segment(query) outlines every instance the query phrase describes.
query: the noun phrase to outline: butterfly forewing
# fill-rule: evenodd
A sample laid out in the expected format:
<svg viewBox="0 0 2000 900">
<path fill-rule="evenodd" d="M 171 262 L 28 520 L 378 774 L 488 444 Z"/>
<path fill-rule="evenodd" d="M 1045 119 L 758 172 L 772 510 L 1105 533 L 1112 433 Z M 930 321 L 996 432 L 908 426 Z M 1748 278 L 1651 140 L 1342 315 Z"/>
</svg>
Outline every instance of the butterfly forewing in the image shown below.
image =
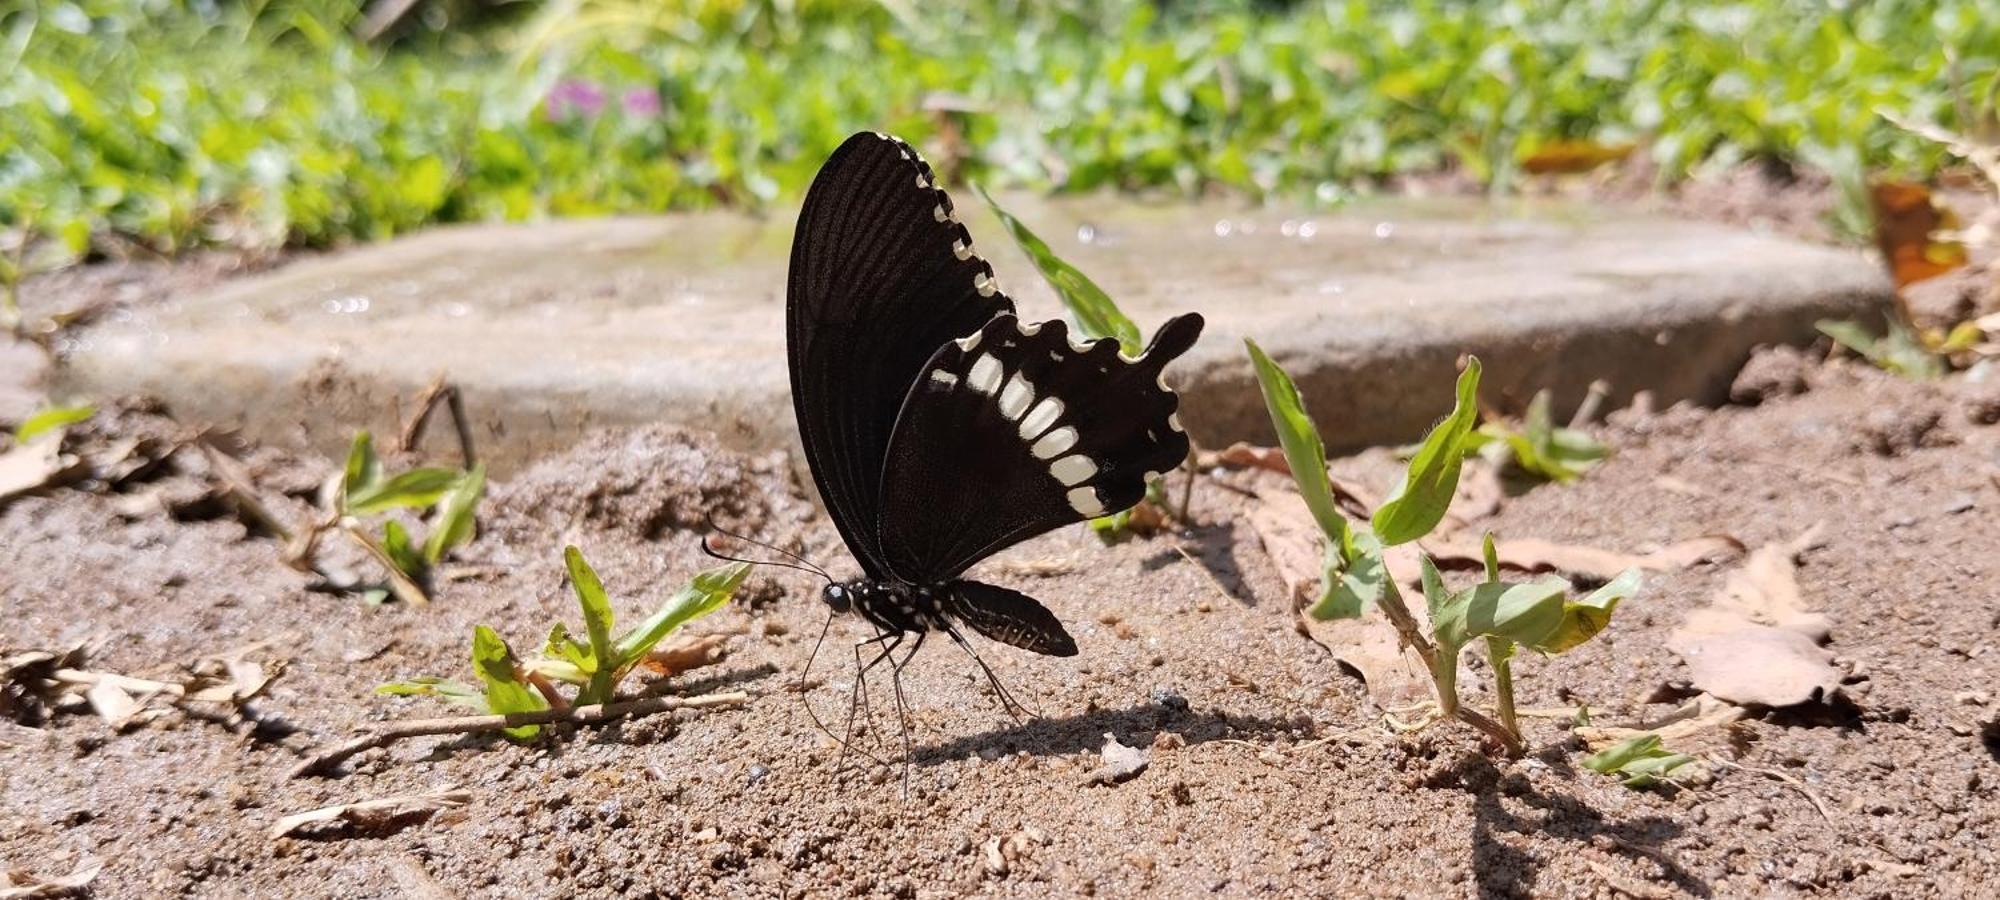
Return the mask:
<svg viewBox="0 0 2000 900">
<path fill-rule="evenodd" d="M 795 232 L 788 289 L 787 330 L 793 397 L 805 453 L 822 498 L 843 538 L 871 578 L 890 574 L 877 537 L 883 466 L 898 412 L 918 375 L 939 347 L 973 332 L 998 313 L 1013 311 L 1012 302 L 996 289 L 990 267 L 971 251 L 971 238 L 952 214 L 950 199 L 936 187 L 929 167 L 903 142 L 870 132 L 850 137 L 826 162 L 809 190 Z"/>
<path fill-rule="evenodd" d="M 1161 380 L 1162 367 L 1191 346 L 1203 325 L 1199 315 L 1180 316 L 1163 326 L 1146 352 L 1136 359 L 1123 357 L 1112 339 L 1073 345 L 1062 321 L 1024 325 L 1011 315 L 1001 315 L 974 334 L 940 348 L 917 375 L 896 423 L 884 469 L 879 545 L 891 574 L 920 585 L 949 579 L 998 550 L 1057 527 L 1126 509 L 1142 498 L 1148 476 L 1172 469 L 1183 460 L 1190 446 L 1175 417 L 1179 398 Z"/>
</svg>

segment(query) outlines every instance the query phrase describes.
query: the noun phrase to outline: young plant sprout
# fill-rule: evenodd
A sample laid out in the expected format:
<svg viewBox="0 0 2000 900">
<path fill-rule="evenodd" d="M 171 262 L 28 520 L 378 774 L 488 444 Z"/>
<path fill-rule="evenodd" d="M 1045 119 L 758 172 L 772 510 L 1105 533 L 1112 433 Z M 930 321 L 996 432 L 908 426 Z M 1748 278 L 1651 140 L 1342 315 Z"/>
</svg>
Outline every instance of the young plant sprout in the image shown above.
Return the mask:
<svg viewBox="0 0 2000 900">
<path fill-rule="evenodd" d="M 1584 643 L 1605 627 L 1615 606 L 1637 588 L 1637 570 L 1627 571 L 1584 598 L 1570 600 L 1571 584 L 1554 576 L 1520 584 L 1501 581 L 1491 536 L 1485 540 L 1486 581 L 1464 590 L 1449 592 L 1430 557 L 1418 554 L 1429 621 L 1427 628 L 1409 611 L 1383 557 L 1384 548 L 1417 541 L 1440 524 L 1455 492 L 1465 453 L 1474 443 L 1480 363 L 1472 357 L 1457 382 L 1455 409 L 1430 431 L 1407 464 L 1405 475 L 1366 525 L 1349 522 L 1336 505 L 1327 473 L 1324 444 L 1291 378 L 1253 341 L 1245 341 L 1293 479 L 1326 540 L 1320 597 L 1306 612 L 1319 620 L 1359 617 L 1370 607 L 1379 609 L 1426 665 L 1434 684 L 1438 712 L 1478 727 L 1512 753 L 1521 752 L 1522 736 L 1515 713 L 1512 659 L 1521 647 L 1552 655 Z M 1460 657 L 1465 646 L 1483 638 L 1495 673 L 1496 719 L 1462 705 L 1457 690 Z"/>
<path fill-rule="evenodd" d="M 432 695 L 482 713 L 505 714 L 601 705 L 613 701 L 618 684 L 665 638 L 687 623 L 723 607 L 750 572 L 748 564 L 732 563 L 699 573 L 642 622 L 614 637 L 614 613 L 603 584 L 575 546 L 565 548 L 565 563 L 582 612 L 586 639 L 579 641 L 558 621 L 538 655 L 523 661 L 494 629 L 482 624 L 475 627 L 470 656 L 479 685 L 425 675 L 378 686 L 377 693 L 395 695 Z M 504 729 L 508 737 L 518 740 L 533 739 L 541 728 L 533 724 Z M 564 697 L 556 686 L 558 682 L 576 687 L 574 697 Z"/>
<path fill-rule="evenodd" d="M 346 534 L 387 570 L 390 586 L 374 600 L 393 594 L 397 599 L 416 604 L 429 602 L 425 586 L 431 573 L 448 554 L 473 536 L 477 505 L 483 494 L 485 483 L 484 465 L 475 464 L 468 471 L 426 466 L 387 476 L 368 432 L 362 430 L 353 440 L 330 516 L 316 525 L 306 540 L 308 549 L 320 531 L 332 528 Z M 411 510 L 430 514 L 430 523 L 421 545 L 412 537 L 403 523 L 395 518 L 384 518 L 379 539 L 367 527 L 366 518 L 400 510 Z"/>
<path fill-rule="evenodd" d="M 1599 773 L 1617 776 L 1625 786 L 1635 788 L 1649 787 L 1672 779 L 1674 772 L 1697 760 L 1694 756 L 1669 750 L 1663 746 L 1661 738 L 1658 734 L 1646 733 L 1628 739 L 1585 758 L 1582 765 Z"/>
<path fill-rule="evenodd" d="M 979 194 L 1061 300 L 1081 337 L 1088 340 L 1115 338 L 1124 354 L 1137 357 L 1144 349 L 1144 336 L 1137 324 L 1118 307 L 1111 297 L 1082 271 L 1059 256 L 1022 221 L 1005 210 L 982 187 L 974 185 Z M 1121 539 L 1133 525 L 1135 515 L 1147 516 L 1142 510 L 1150 503 L 1151 509 L 1165 512 L 1177 520 L 1186 521 L 1192 491 L 1195 451 L 1191 449 L 1184 467 L 1189 476 L 1177 507 L 1167 497 L 1163 475 L 1149 480 L 1144 504 L 1090 521 L 1091 528 L 1106 541 Z"/>
<path fill-rule="evenodd" d="M 46 434 L 56 433 L 87 420 L 96 413 L 95 407 L 88 405 L 44 408 L 28 416 L 15 429 L 12 436 L 13 445 L 17 447 L 24 446 Z"/>
<path fill-rule="evenodd" d="M 1530 402 L 1518 425 L 1500 421 L 1487 421 L 1468 438 L 1467 450 L 1478 452 L 1497 468 L 1511 468 L 1537 479 L 1561 483 L 1576 479 L 1607 457 L 1610 451 L 1601 443 L 1579 429 L 1554 425 L 1550 409 L 1550 393 L 1543 389 Z"/>
</svg>

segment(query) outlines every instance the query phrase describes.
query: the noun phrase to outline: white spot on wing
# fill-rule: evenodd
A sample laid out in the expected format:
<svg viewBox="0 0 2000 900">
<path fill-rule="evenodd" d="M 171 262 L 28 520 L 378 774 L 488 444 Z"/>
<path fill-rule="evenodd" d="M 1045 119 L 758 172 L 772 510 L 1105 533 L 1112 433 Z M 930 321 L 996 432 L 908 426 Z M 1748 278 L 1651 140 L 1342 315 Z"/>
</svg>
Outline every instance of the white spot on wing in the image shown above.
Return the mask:
<svg viewBox="0 0 2000 900">
<path fill-rule="evenodd" d="M 1020 418 L 1034 399 L 1032 385 L 1018 371 L 1010 378 L 999 396 L 998 406 L 1003 417 L 1011 421 Z"/>
<path fill-rule="evenodd" d="M 997 289 L 996 280 L 984 273 L 976 274 L 973 282 L 976 289 L 982 297 L 991 297 Z"/>
<path fill-rule="evenodd" d="M 1075 510 L 1086 517 L 1093 518 L 1103 515 L 1105 510 L 1094 489 L 1086 486 L 1072 489 L 1067 494 L 1067 499 Z"/>
<path fill-rule="evenodd" d="M 1032 446 L 1031 451 L 1036 457 L 1049 460 L 1064 452 L 1077 443 L 1078 433 L 1074 427 L 1064 426 L 1045 435 Z"/>
<path fill-rule="evenodd" d="M 948 220 L 948 215 L 942 204 L 939 204 L 934 207 L 934 218 L 936 222 L 942 223 Z"/>
<path fill-rule="evenodd" d="M 1047 397 L 1038 402 L 1021 421 L 1019 432 L 1023 440 L 1032 440 L 1053 425 L 1061 416 L 1063 409 L 1061 401 L 1053 397 Z"/>
<path fill-rule="evenodd" d="M 953 253 L 957 259 L 962 261 L 970 259 L 972 255 L 971 251 L 964 241 L 960 240 L 954 240 L 952 247 Z"/>
<path fill-rule="evenodd" d="M 1168 420 L 1168 424 L 1173 431 L 1177 433 L 1183 433 L 1184 429 L 1178 419 L 1177 412 L 1169 414 Z"/>
<path fill-rule="evenodd" d="M 978 347 L 983 336 L 983 331 L 975 331 L 974 333 L 955 342 L 962 351 L 969 352 Z"/>
<path fill-rule="evenodd" d="M 1054 461 L 1050 468 L 1051 474 L 1065 486 L 1074 486 L 1087 480 L 1097 473 L 1098 468 L 1094 461 L 1081 454 L 1070 454 Z"/>
<path fill-rule="evenodd" d="M 915 176 L 916 187 L 920 189 L 928 189 L 930 185 L 924 175 L 920 173 Z"/>
<path fill-rule="evenodd" d="M 1017 320 L 1016 325 L 1017 331 L 1024 336 L 1033 336 L 1039 333 L 1043 325 L 1041 322 L 1029 323 L 1023 323 Z"/>
<path fill-rule="evenodd" d="M 930 376 L 931 380 L 947 387 L 953 387 L 958 383 L 959 379 L 957 375 L 945 369 L 936 369 L 931 372 Z"/>
<path fill-rule="evenodd" d="M 991 395 L 999 391 L 1003 375 L 1001 364 L 989 355 L 981 354 L 974 363 L 968 374 L 968 385 L 974 390 L 984 394 Z"/>
</svg>

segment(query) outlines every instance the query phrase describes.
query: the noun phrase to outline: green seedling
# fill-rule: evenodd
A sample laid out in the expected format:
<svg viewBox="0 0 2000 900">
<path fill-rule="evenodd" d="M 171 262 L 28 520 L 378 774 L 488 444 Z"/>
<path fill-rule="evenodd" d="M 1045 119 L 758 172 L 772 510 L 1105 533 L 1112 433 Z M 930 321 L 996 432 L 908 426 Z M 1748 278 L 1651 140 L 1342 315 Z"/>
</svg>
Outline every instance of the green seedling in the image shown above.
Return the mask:
<svg viewBox="0 0 2000 900">
<path fill-rule="evenodd" d="M 1626 740 L 1585 758 L 1582 765 L 1594 771 L 1618 777 L 1626 787 L 1643 788 L 1671 780 L 1674 772 L 1697 759 L 1692 755 L 1670 751 L 1664 747 L 1659 734 L 1647 733 Z"/>
<path fill-rule="evenodd" d="M 1520 734 L 1515 710 L 1512 661 L 1522 647 L 1548 655 L 1559 654 L 1587 642 L 1606 627 L 1616 606 L 1638 589 L 1639 571 L 1629 569 L 1600 588 L 1579 599 L 1569 599 L 1573 589 L 1569 582 L 1553 575 L 1520 584 L 1501 581 L 1495 544 L 1490 533 L 1484 540 L 1486 580 L 1458 593 L 1445 590 L 1439 571 L 1427 556 L 1419 556 L 1423 587 L 1437 651 L 1432 670 L 1443 712 L 1454 713 L 1458 704 L 1456 693 L 1458 661 L 1465 645 L 1483 637 L 1495 675 L 1496 707 L 1501 724 L 1516 735 Z"/>
<path fill-rule="evenodd" d="M 1554 425 L 1550 409 L 1550 393 L 1545 390 L 1537 393 L 1530 402 L 1518 426 L 1496 421 L 1484 423 L 1469 437 L 1468 449 L 1479 453 L 1498 468 L 1511 467 L 1541 480 L 1567 482 L 1576 479 L 1609 455 L 1609 449 L 1582 430 Z"/>
<path fill-rule="evenodd" d="M 1858 321 L 1822 320 L 1816 323 L 1816 328 L 1837 343 L 1886 371 L 1912 379 L 1927 380 L 1942 377 L 1946 367 L 1947 341 L 1954 337 L 1967 341 L 1967 346 L 1978 340 L 1978 334 L 1949 336 L 1934 346 L 1914 328 L 1898 318 L 1890 318 L 1883 336 L 1878 337 Z"/>
<path fill-rule="evenodd" d="M 389 586 L 371 597 L 378 600 L 391 595 L 406 602 L 422 604 L 429 600 L 424 586 L 437 566 L 456 548 L 470 540 L 474 532 L 477 506 L 485 487 L 484 466 L 476 464 L 468 470 L 422 467 L 388 475 L 374 449 L 369 432 L 358 432 L 350 448 L 332 516 L 321 527 L 338 527 L 388 570 Z M 429 516 L 428 530 L 421 542 L 414 539 L 403 522 L 389 516 L 401 510 Z M 382 516 L 379 539 L 368 528 L 367 519 Z"/>
<path fill-rule="evenodd" d="M 1480 728 L 1512 751 L 1518 751 L 1522 740 L 1515 711 L 1512 660 L 1522 647 L 1549 655 L 1573 649 L 1603 630 L 1617 604 L 1637 588 L 1637 571 L 1626 572 L 1601 589 L 1574 600 L 1570 583 L 1553 576 L 1526 583 L 1501 582 L 1491 536 L 1486 541 L 1487 579 L 1464 591 L 1449 592 L 1430 557 L 1418 553 L 1430 626 L 1425 630 L 1407 608 L 1383 557 L 1384 548 L 1418 540 L 1439 526 L 1453 497 L 1466 451 L 1473 445 L 1481 365 L 1472 357 L 1457 380 L 1455 408 L 1430 431 L 1411 458 L 1400 482 L 1366 524 L 1347 521 L 1335 503 L 1327 473 L 1324 444 L 1291 378 L 1252 341 L 1245 341 L 1293 478 L 1327 541 L 1319 600 L 1306 611 L 1320 620 L 1356 617 L 1373 606 L 1398 629 L 1404 644 L 1418 653 L 1431 673 L 1439 711 Z M 1462 706 L 1457 689 L 1462 649 L 1482 638 L 1495 671 L 1497 720 Z"/>
<path fill-rule="evenodd" d="M 81 423 L 92 417 L 96 411 L 95 406 L 85 405 L 45 408 L 30 415 L 15 428 L 12 439 L 15 446 L 23 446 L 44 435 L 59 432 L 73 425 Z"/>
<path fill-rule="evenodd" d="M 565 563 L 583 615 L 585 637 L 578 641 L 560 621 L 553 627 L 539 655 L 523 661 L 497 632 L 485 625 L 475 626 L 471 656 L 480 685 L 433 677 L 418 677 L 381 685 L 376 693 L 396 695 L 431 695 L 483 713 L 533 712 L 554 707 L 591 706 L 612 702 L 620 684 L 659 642 L 689 622 L 726 606 L 749 572 L 748 564 L 733 563 L 699 573 L 639 624 L 614 637 L 614 613 L 603 584 L 576 547 L 565 549 Z M 541 726 L 529 725 L 508 729 L 506 735 L 517 740 L 532 739 Z M 563 697 L 555 684 L 569 684 L 577 688 L 573 697 Z"/>
<path fill-rule="evenodd" d="M 1108 294 L 1079 269 L 1060 257 L 1022 221 L 1008 212 L 981 187 L 974 188 L 1062 301 L 1077 332 L 1087 339 L 1116 338 L 1122 352 L 1133 357 L 1144 351 L 1143 335 L 1137 324 L 1119 308 Z M 1192 471 L 1194 449 L 1191 445 L 1186 467 L 1189 477 L 1178 509 L 1172 505 L 1166 495 L 1163 476 L 1149 481 L 1144 502 L 1171 513 L 1178 520 L 1185 521 L 1193 482 Z M 1105 540 L 1120 540 L 1130 527 L 1137 507 L 1092 520 L 1089 526 Z"/>
</svg>

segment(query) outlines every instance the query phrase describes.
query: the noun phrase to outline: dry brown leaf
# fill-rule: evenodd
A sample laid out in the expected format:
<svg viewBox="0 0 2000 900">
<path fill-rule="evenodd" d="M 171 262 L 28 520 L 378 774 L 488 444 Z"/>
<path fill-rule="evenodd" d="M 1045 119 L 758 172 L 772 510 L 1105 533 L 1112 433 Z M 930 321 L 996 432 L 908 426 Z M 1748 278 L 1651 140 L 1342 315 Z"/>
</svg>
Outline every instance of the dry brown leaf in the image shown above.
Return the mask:
<svg viewBox="0 0 2000 900">
<path fill-rule="evenodd" d="M 0 454 L 0 501 L 8 500 L 18 494 L 61 484 L 88 471 L 88 465 L 75 456 L 62 452 L 61 433 L 57 432 L 39 438 L 29 444 L 18 446 Z"/>
<path fill-rule="evenodd" d="M 1877 222 L 1877 242 L 1898 288 L 1942 274 L 1964 265 L 1968 259 L 1963 244 L 1937 240 L 1937 233 L 1957 228 L 1957 220 L 1936 199 L 1927 186 L 1914 182 L 1886 180 L 1871 184 L 1871 198 Z"/>
<path fill-rule="evenodd" d="M 464 806 L 472 800 L 471 791 L 455 788 L 449 788 L 428 793 L 398 796 L 329 806 L 283 817 L 273 827 L 270 838 L 281 838 L 308 826 L 336 822 L 367 828 L 383 828 L 407 819 L 427 817 L 438 811 Z"/>
<path fill-rule="evenodd" d="M 1740 554 L 1745 549 L 1740 541 L 1725 535 L 1707 535 L 1687 540 L 1646 554 L 1632 554 L 1579 545 L 1571 545 L 1530 538 L 1495 541 L 1501 567 L 1530 572 L 1558 571 L 1607 581 L 1631 567 L 1651 571 L 1671 571 Z M 1479 540 L 1461 539 L 1457 540 L 1427 540 L 1422 543 L 1438 565 L 1445 568 L 1477 568 L 1483 566 L 1483 549 Z"/>
<path fill-rule="evenodd" d="M 1308 603 L 1316 596 L 1320 582 L 1323 537 L 1302 497 L 1294 491 L 1277 490 L 1261 493 L 1259 505 L 1250 512 L 1250 522 L 1280 578 L 1287 587 L 1287 600 L 1293 604 Z"/>
<path fill-rule="evenodd" d="M 1703 693 L 1664 716 L 1634 722 L 1627 725 L 1593 725 L 1576 727 L 1572 733 L 1584 741 L 1590 750 L 1597 751 L 1637 736 L 1656 732 L 1664 743 L 1672 744 L 1710 730 L 1726 727 L 1747 715 L 1743 708 Z"/>
<path fill-rule="evenodd" d="M 1358 672 L 1366 685 L 1370 701 L 1383 711 L 1408 707 L 1432 697 L 1432 682 L 1421 659 L 1413 652 L 1402 649 L 1396 629 L 1372 608 L 1360 618 L 1322 622 L 1302 617 L 1312 637 L 1327 648 L 1339 661 Z M 1424 614 L 1420 607 L 1410 611 L 1421 620 Z"/>
<path fill-rule="evenodd" d="M 1197 458 L 1197 468 L 1261 469 L 1288 476 L 1292 474 L 1289 464 L 1280 448 L 1255 446 L 1239 442 L 1221 451 L 1203 451 Z M 1381 499 L 1357 482 L 1329 472 L 1328 479 L 1337 503 L 1352 516 L 1365 519 L 1379 503 Z"/>
<path fill-rule="evenodd" d="M 1628 142 L 1606 144 L 1588 140 L 1557 140 L 1542 144 L 1539 148 L 1521 159 L 1521 170 L 1529 174 L 1579 174 L 1628 157 L 1636 150 L 1636 144 Z"/>
<path fill-rule="evenodd" d="M 106 679 L 87 688 L 85 696 L 92 710 L 115 731 L 122 732 L 139 723 L 141 714 L 144 710 L 143 702 L 136 700 L 119 685 Z"/>
<path fill-rule="evenodd" d="M 729 635 L 714 634 L 708 635 L 683 637 L 665 645 L 657 646 L 644 657 L 641 664 L 649 671 L 660 677 L 667 677 L 719 662 L 726 656 L 726 645 Z"/>
<path fill-rule="evenodd" d="M 1837 690 L 1843 676 L 1821 644 L 1828 637 L 1827 617 L 1807 609 L 1796 579 L 1797 557 L 1819 543 L 1823 522 L 1792 541 L 1759 547 L 1740 568 L 1730 573 L 1723 588 L 1707 606 L 1692 611 L 1669 638 L 1669 645 L 1688 665 L 1694 686 L 1722 699 L 1739 704 L 1780 707 L 1825 700 Z"/>
<path fill-rule="evenodd" d="M 53 897 L 76 892 L 90 885 L 103 869 L 102 860 L 85 859 L 67 876 L 48 878 L 36 875 L 24 869 L 14 869 L 0 872 L 0 900 L 27 900 L 31 898 Z"/>
</svg>

